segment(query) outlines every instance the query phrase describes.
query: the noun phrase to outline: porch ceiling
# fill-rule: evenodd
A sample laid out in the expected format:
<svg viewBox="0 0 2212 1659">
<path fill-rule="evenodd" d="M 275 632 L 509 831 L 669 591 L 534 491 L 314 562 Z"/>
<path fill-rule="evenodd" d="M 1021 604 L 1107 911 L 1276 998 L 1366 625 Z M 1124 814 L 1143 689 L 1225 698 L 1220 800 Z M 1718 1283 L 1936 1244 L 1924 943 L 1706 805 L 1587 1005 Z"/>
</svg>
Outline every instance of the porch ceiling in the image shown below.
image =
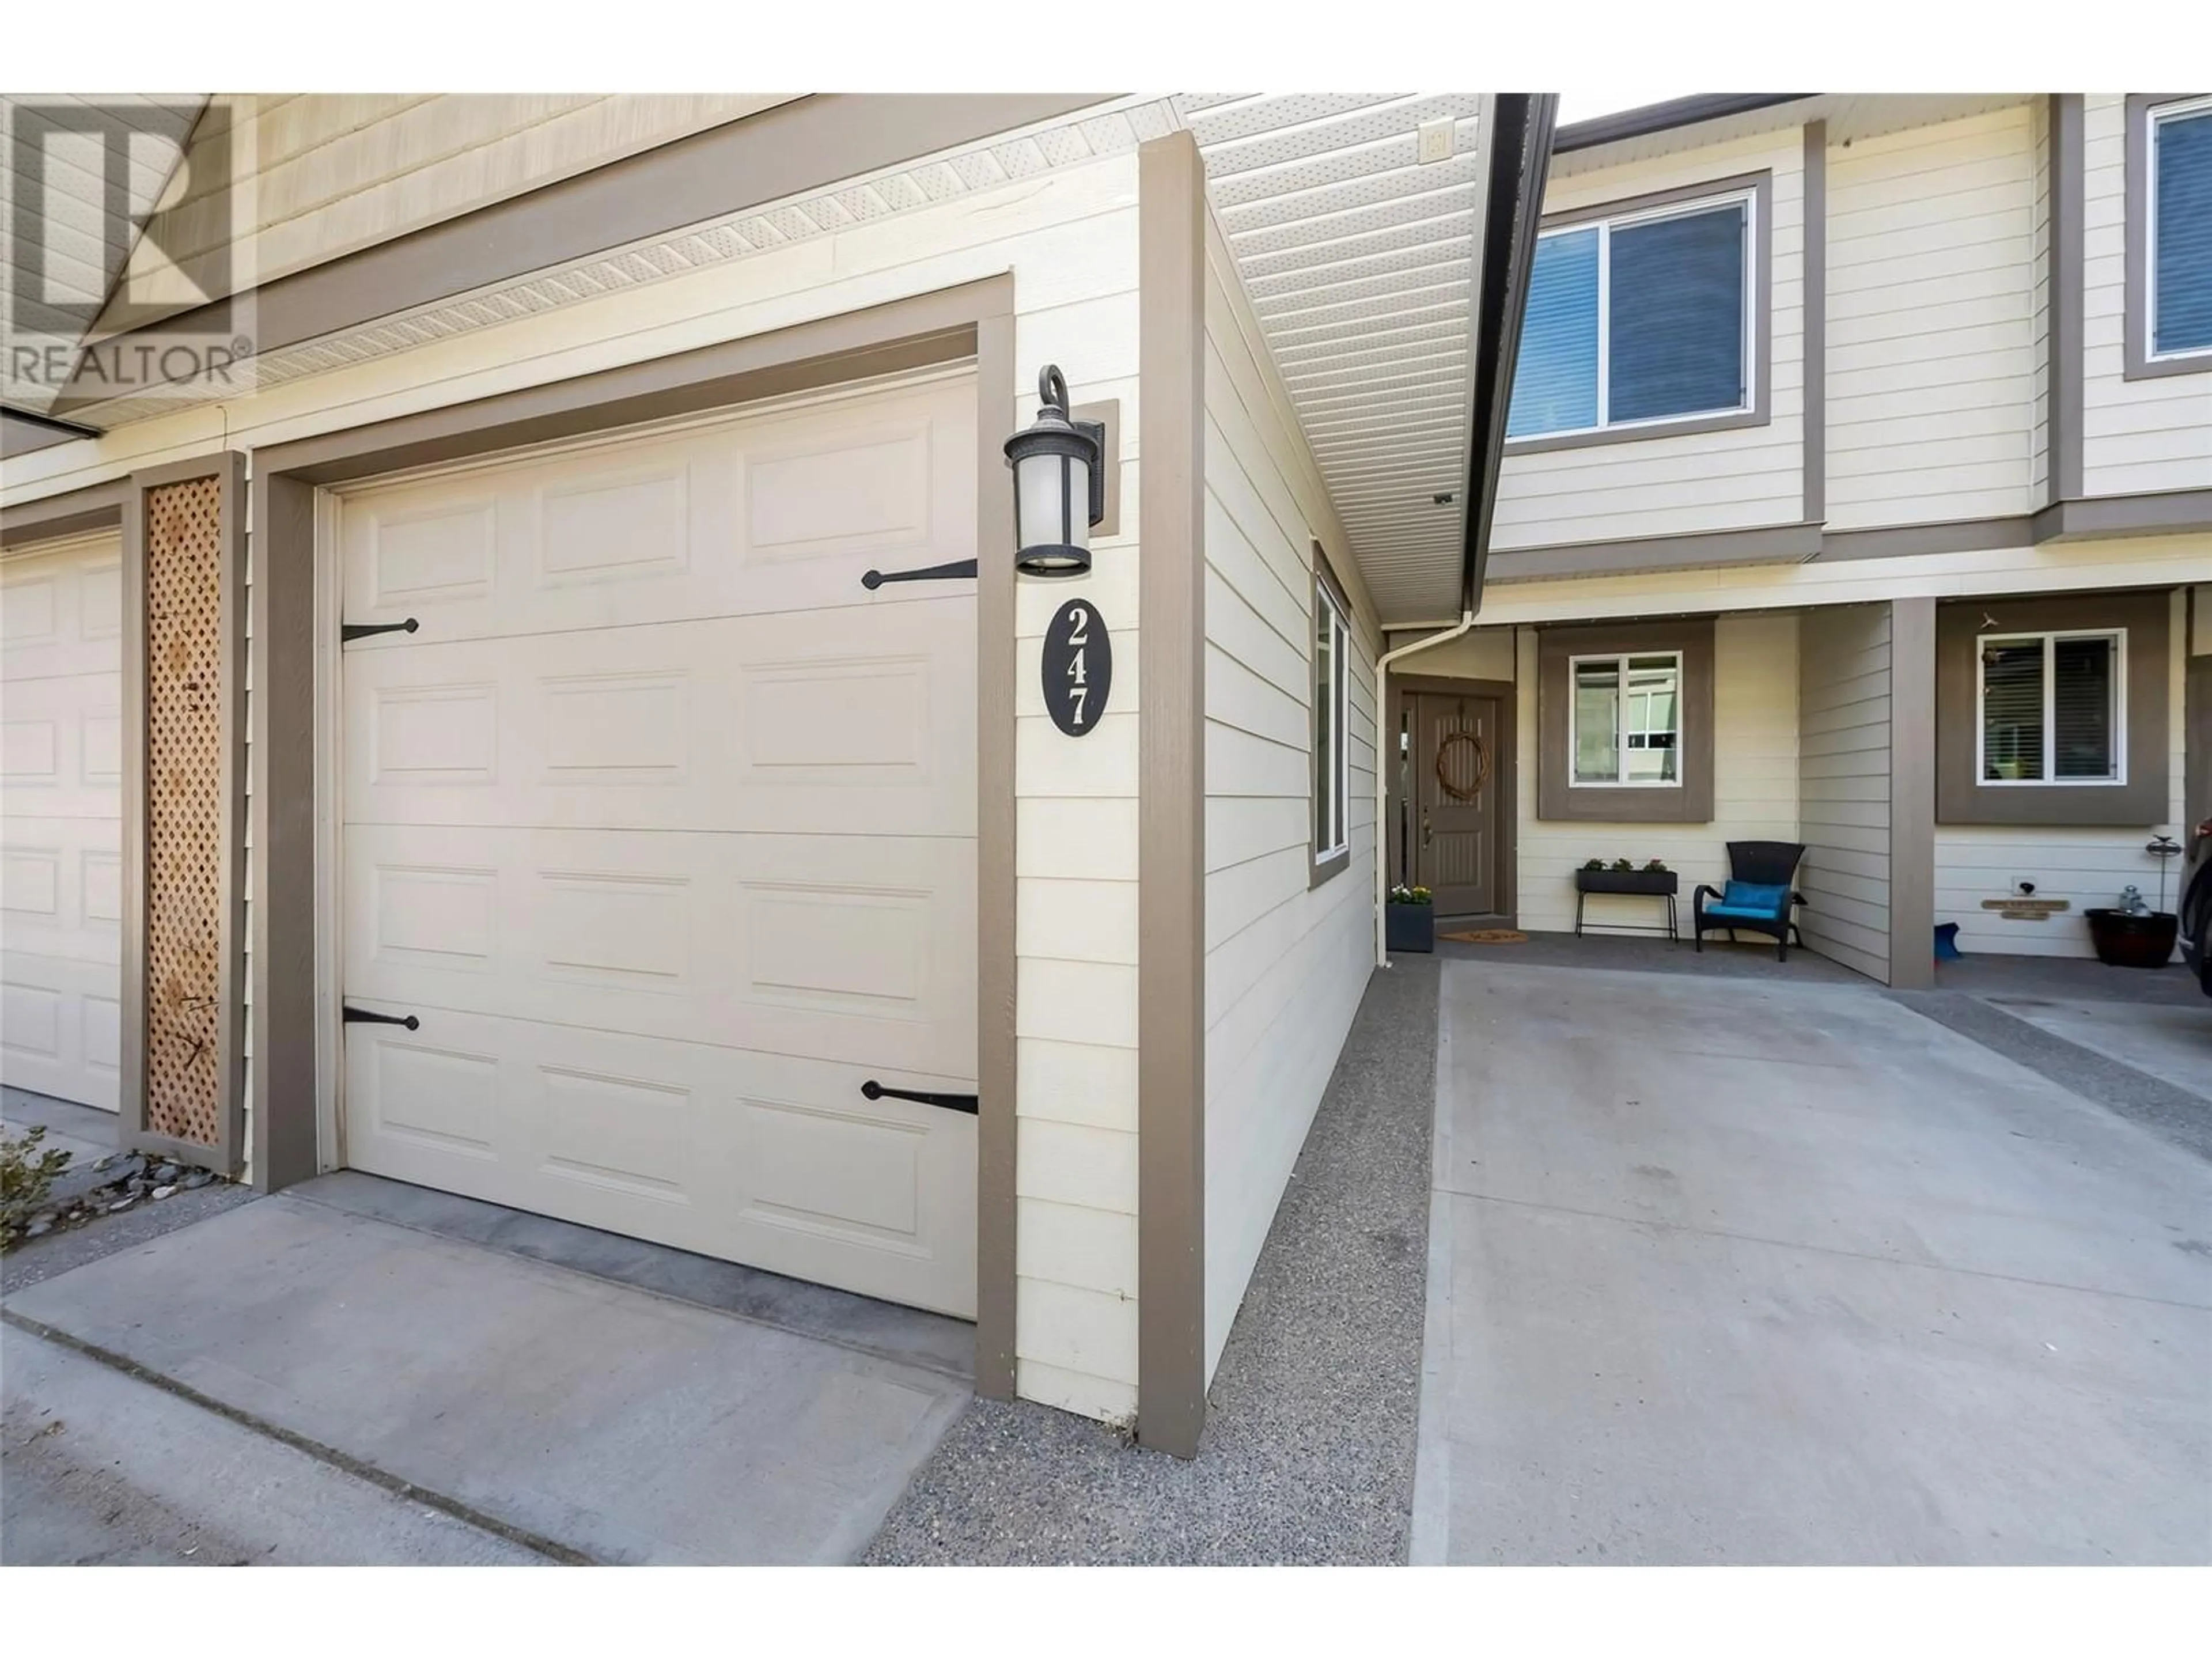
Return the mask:
<svg viewBox="0 0 2212 1659">
<path fill-rule="evenodd" d="M 1173 100 L 1177 117 L 1195 138 L 1206 164 L 1212 204 L 1371 596 L 1387 623 L 1448 618 L 1458 611 L 1464 549 L 1473 310 L 1485 161 L 1478 147 L 1479 94 L 1185 94 Z M 1422 129 L 1450 140 L 1440 160 L 1420 160 Z"/>
</svg>

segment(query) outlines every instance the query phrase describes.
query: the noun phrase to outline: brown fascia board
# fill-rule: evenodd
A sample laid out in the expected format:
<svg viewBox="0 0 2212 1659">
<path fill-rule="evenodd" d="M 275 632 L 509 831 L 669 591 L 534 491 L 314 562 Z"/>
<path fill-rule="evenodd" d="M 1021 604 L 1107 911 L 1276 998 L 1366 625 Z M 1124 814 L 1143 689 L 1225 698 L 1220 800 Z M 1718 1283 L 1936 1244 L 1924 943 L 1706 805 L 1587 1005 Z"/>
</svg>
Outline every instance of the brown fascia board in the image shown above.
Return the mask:
<svg viewBox="0 0 2212 1659">
<path fill-rule="evenodd" d="M 1558 95 L 1550 94 L 1499 94 L 1492 106 L 1496 131 L 1486 137 L 1488 179 L 1483 204 L 1480 253 L 1475 280 L 1474 351 L 1471 368 L 1461 600 L 1462 614 L 1480 606 L 1522 328 L 1553 144 Z"/>
<path fill-rule="evenodd" d="M 1565 154 L 1604 144 L 1643 137 L 1821 95 L 1814 93 L 1792 94 L 1698 94 L 1621 111 L 1561 126 L 1553 142 L 1553 154 Z"/>
<path fill-rule="evenodd" d="M 1120 94 L 812 94 L 276 280 L 254 291 L 256 350 L 264 355 L 465 294 L 1085 108 Z M 191 333 L 212 307 L 204 307 L 153 324 L 143 334 Z M 104 392 L 81 391 L 75 377 L 54 406 L 58 414 L 92 407 Z"/>
</svg>

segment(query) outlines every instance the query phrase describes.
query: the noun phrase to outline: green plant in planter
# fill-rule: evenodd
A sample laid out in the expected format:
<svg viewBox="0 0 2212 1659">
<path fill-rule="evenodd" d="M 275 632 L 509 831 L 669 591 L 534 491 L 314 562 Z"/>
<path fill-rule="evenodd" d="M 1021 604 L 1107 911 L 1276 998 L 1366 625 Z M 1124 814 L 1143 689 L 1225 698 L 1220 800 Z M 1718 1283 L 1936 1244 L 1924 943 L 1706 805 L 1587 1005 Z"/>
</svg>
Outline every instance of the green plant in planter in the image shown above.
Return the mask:
<svg viewBox="0 0 2212 1659">
<path fill-rule="evenodd" d="M 1607 867 L 1605 860 L 1601 857 L 1593 857 L 1585 861 L 1582 867 L 1586 872 L 1601 872 Z"/>
<path fill-rule="evenodd" d="M 1668 867 L 1662 859 L 1655 857 L 1647 861 L 1643 867 L 1646 872 L 1659 873 L 1666 872 Z"/>
<path fill-rule="evenodd" d="M 1409 886 L 1401 884 L 1392 887 L 1389 893 L 1389 902 L 1395 904 L 1428 906 L 1433 902 L 1431 890 L 1425 886 Z"/>
<path fill-rule="evenodd" d="M 1610 866 L 1613 872 L 1623 873 L 1632 872 L 1635 867 L 1632 860 L 1624 857 L 1614 860 Z"/>
</svg>

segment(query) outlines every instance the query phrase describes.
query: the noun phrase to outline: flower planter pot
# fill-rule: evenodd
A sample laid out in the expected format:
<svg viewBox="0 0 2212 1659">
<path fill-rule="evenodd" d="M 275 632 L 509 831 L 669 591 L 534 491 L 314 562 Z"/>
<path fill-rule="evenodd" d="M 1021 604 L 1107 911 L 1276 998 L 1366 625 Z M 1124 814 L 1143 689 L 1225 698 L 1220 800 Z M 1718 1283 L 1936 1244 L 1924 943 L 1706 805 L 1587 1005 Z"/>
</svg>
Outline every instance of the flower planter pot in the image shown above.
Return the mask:
<svg viewBox="0 0 2212 1659">
<path fill-rule="evenodd" d="M 1644 871 L 1578 870 L 1575 872 L 1577 890 L 1586 893 L 1672 896 L 1679 892 L 1679 872 L 1672 871 Z"/>
<path fill-rule="evenodd" d="M 2164 967 L 2172 958 L 2179 933 L 2179 919 L 2175 914 L 2159 912 L 2134 915 L 2112 908 L 2091 908 L 2085 911 L 2097 957 L 2107 965 L 2156 969 Z"/>
<path fill-rule="evenodd" d="M 1435 939 L 1434 907 L 1431 904 L 1404 904 L 1393 902 L 1386 904 L 1386 942 L 1389 950 L 1395 952 L 1433 953 Z"/>
</svg>

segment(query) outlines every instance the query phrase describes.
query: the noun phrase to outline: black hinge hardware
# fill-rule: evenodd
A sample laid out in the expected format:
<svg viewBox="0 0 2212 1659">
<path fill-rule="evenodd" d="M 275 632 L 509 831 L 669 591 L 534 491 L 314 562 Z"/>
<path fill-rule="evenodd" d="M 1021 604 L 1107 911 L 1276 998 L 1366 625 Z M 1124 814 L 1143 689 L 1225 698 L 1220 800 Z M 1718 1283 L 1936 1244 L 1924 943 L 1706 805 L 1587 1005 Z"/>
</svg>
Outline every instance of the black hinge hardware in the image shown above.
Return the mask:
<svg viewBox="0 0 2212 1659">
<path fill-rule="evenodd" d="M 963 578 L 974 579 L 978 576 L 978 563 L 975 558 L 936 566 L 890 573 L 884 573 L 871 568 L 860 579 L 863 587 L 872 592 L 886 583 Z"/>
<path fill-rule="evenodd" d="M 872 1079 L 863 1083 L 860 1091 L 865 1098 L 872 1101 L 885 1097 L 902 1099 L 972 1115 L 979 1115 L 979 1097 L 975 1095 L 908 1091 L 883 1085 Z"/>
<path fill-rule="evenodd" d="M 380 1013 L 347 1005 L 343 1006 L 342 1023 L 347 1024 L 360 1023 L 402 1026 L 412 1032 L 421 1026 L 419 1018 L 412 1014 L 402 1016 Z"/>
<path fill-rule="evenodd" d="M 363 638 L 393 632 L 416 633 L 420 626 L 416 618 L 410 617 L 402 622 L 370 624 L 343 624 L 341 629 L 342 644 Z"/>
</svg>

